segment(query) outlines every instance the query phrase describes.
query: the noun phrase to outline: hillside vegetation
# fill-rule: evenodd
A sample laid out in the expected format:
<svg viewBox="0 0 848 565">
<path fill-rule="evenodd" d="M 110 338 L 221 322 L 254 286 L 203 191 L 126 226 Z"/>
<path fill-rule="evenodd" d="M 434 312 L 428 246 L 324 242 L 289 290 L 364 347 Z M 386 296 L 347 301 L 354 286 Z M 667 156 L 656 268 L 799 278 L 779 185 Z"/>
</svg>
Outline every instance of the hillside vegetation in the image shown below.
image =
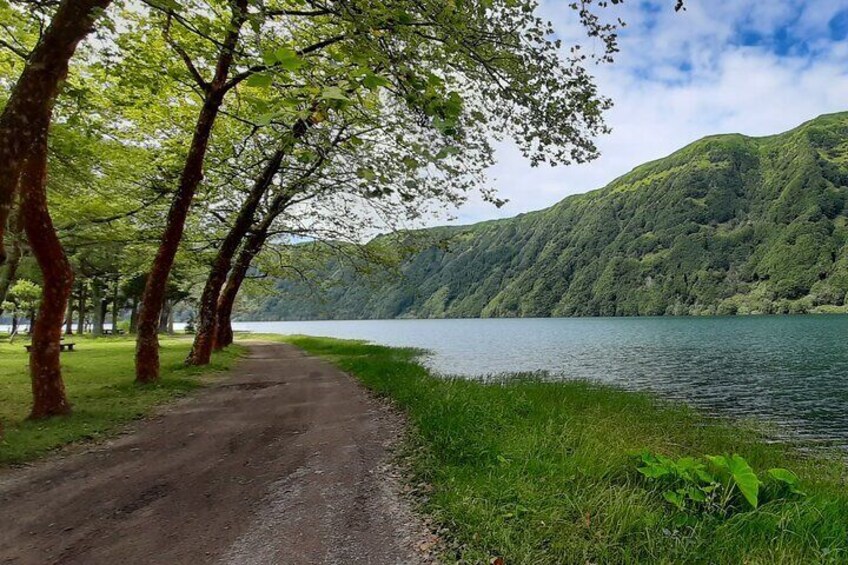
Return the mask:
<svg viewBox="0 0 848 565">
<path fill-rule="evenodd" d="M 790 313 L 840 310 L 845 304 L 848 279 L 846 204 L 848 197 L 848 112 L 822 116 L 786 133 L 757 139 L 735 134 L 706 137 L 665 158 L 645 164 L 596 191 L 567 198 L 550 208 L 505 220 L 492 221 L 461 228 L 437 228 L 421 232 L 447 240 L 414 253 L 401 264 L 400 274 L 364 277 L 332 261 L 320 277 L 333 283 L 320 293 L 300 282 L 279 281 L 278 291 L 246 316 L 269 319 L 433 317 L 511 317 Z"/>
</svg>

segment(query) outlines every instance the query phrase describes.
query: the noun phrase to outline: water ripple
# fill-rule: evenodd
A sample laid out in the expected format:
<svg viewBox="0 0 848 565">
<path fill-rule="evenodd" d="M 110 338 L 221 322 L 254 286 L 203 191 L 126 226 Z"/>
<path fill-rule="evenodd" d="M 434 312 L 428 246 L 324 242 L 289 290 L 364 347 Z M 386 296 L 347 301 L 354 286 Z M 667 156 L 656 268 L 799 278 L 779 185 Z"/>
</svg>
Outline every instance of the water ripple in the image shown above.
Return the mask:
<svg viewBox="0 0 848 565">
<path fill-rule="evenodd" d="M 617 385 L 628 389 L 649 391 L 670 399 L 684 401 L 710 412 L 772 421 L 788 436 L 848 445 L 848 316 L 776 316 L 770 317 L 639 318 L 408 320 L 292 322 L 245 322 L 236 324 L 236 329 L 288 334 L 292 333 L 362 339 L 388 345 L 422 347 L 432 351 L 425 362 L 439 373 L 474 377 L 511 372 L 544 372 L 558 379 L 586 379 Z"/>
</svg>

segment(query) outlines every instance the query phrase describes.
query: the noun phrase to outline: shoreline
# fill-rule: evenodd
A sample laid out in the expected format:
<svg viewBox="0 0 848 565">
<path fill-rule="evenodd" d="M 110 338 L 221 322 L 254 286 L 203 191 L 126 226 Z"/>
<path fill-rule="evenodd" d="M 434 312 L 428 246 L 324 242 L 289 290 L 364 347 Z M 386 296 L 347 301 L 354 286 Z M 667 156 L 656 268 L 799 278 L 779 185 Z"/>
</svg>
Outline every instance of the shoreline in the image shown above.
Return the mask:
<svg viewBox="0 0 848 565">
<path fill-rule="evenodd" d="M 280 545 L 279 528 L 290 527 L 290 536 L 308 535 L 316 511 L 291 514 L 293 493 L 326 491 L 321 480 L 352 466 L 337 461 L 358 435 L 327 422 L 360 401 L 357 390 L 373 400 L 362 401 L 373 408 L 353 411 L 362 429 L 381 430 L 385 439 L 363 443 L 390 455 L 366 456 L 358 460 L 384 480 L 380 488 L 361 490 L 359 479 L 333 492 L 344 500 L 356 499 L 349 513 L 377 507 L 413 526 L 397 539 L 396 551 L 413 551 L 423 559 L 471 562 L 634 562 L 687 561 L 766 563 L 844 562 L 848 557 L 848 468 L 841 457 L 783 442 L 771 442 L 759 427 L 703 414 L 699 410 L 647 394 L 594 383 L 515 379 L 494 383 L 436 377 L 419 362 L 421 350 L 380 346 L 353 340 L 254 334 L 249 338 L 303 351 L 283 362 L 273 355 L 254 354 L 198 392 L 154 410 L 154 414 L 113 439 L 78 444 L 85 449 L 60 449 L 55 455 L 0 474 L 8 488 L 9 478 L 54 473 L 55 487 L 79 492 L 82 507 L 67 514 L 71 530 L 55 532 L 45 526 L 40 544 L 60 552 L 73 546 L 80 556 L 98 555 L 98 545 L 84 541 L 98 522 L 88 515 L 91 492 L 72 482 L 102 477 L 103 454 L 128 449 L 119 457 L 145 464 L 150 447 L 132 451 L 137 431 L 152 425 L 185 447 L 199 441 L 192 432 L 181 440 L 168 423 L 169 413 L 194 418 L 203 435 L 229 433 L 231 421 L 184 409 L 223 394 L 228 415 L 233 402 L 249 408 L 250 419 L 268 432 L 237 434 L 236 453 L 184 457 L 183 448 L 164 448 L 181 462 L 172 469 L 182 478 L 193 465 L 209 462 L 203 473 L 213 483 L 248 472 L 239 458 L 276 460 L 289 449 L 297 451 L 302 432 L 294 420 L 294 435 L 269 430 L 287 420 L 272 415 L 290 403 L 297 412 L 303 406 L 294 388 L 262 384 L 264 371 L 279 366 L 283 380 L 300 373 L 305 385 L 322 373 L 353 387 L 331 404 L 307 393 L 316 410 L 323 410 L 310 453 L 326 462 L 314 473 L 294 472 L 306 463 L 278 469 L 263 463 L 263 484 L 281 486 L 254 489 L 252 510 L 232 506 L 227 533 L 204 557 L 190 541 L 168 546 L 153 529 L 134 524 L 133 531 L 146 531 L 150 545 L 169 550 L 176 560 L 211 561 L 211 554 L 238 562 L 266 561 L 291 549 Z M 663 497 L 667 484 L 648 482 L 638 470 L 638 454 L 700 460 L 712 455 L 741 455 L 762 480 L 762 506 L 750 509 L 738 495 L 719 511 L 707 508 L 678 509 Z M 148 500 L 147 490 L 160 483 L 161 463 L 128 482 L 107 477 L 106 495 Z M 133 517 L 130 524 L 152 511 L 158 521 L 170 519 L 174 496 L 203 497 L 195 482 L 185 489 L 166 489 L 138 508 L 153 508 Z M 800 477 L 799 494 L 776 495 L 767 471 L 778 466 Z M 324 540 L 333 540 L 334 555 L 348 555 L 351 540 L 318 535 L 293 562 L 307 562 Z M 67 473 L 67 467 L 89 456 L 99 471 Z M 132 550 L 110 535 L 105 547 L 112 558 Z M 290 368 L 324 361 L 344 371 Z M 337 437 L 342 451 L 331 457 L 325 449 L 328 437 Z M 369 536 L 361 539 L 375 555 L 387 548 Z M 193 516 L 203 521 L 212 510 L 198 501 Z M 10 512 L 33 495 L 15 499 L 2 495 Z M 398 500 L 413 496 L 415 513 L 397 506 Z M 99 343 L 113 347 L 131 340 L 110 339 Z M 283 515 L 302 517 L 283 526 Z M 304 507 L 322 508 L 321 503 L 304 502 Z M 191 426 L 177 425 L 179 431 L 191 432 Z"/>
<path fill-rule="evenodd" d="M 488 384 L 435 378 L 417 362 L 415 350 L 371 345 L 363 342 L 293 336 L 277 337 L 326 359 L 361 379 L 371 390 L 390 399 L 407 414 L 413 429 L 406 448 L 413 472 L 411 483 L 428 485 L 420 499 L 421 510 L 435 518 L 435 526 L 446 532 L 447 559 L 483 563 L 502 557 L 506 562 L 671 562 L 760 563 L 844 562 L 848 556 L 848 469 L 843 462 L 821 453 L 804 452 L 787 443 L 769 443 L 758 430 L 723 418 L 708 418 L 691 408 L 658 400 L 650 395 L 577 382 L 557 383 L 519 382 Z M 762 479 L 762 492 L 773 492 L 766 472 L 769 468 L 784 467 L 799 476 L 805 496 L 767 499 L 755 510 L 738 501 L 720 512 L 680 511 L 663 498 L 661 486 L 646 482 L 637 469 L 635 454 L 646 451 L 674 458 L 740 454 Z"/>
</svg>

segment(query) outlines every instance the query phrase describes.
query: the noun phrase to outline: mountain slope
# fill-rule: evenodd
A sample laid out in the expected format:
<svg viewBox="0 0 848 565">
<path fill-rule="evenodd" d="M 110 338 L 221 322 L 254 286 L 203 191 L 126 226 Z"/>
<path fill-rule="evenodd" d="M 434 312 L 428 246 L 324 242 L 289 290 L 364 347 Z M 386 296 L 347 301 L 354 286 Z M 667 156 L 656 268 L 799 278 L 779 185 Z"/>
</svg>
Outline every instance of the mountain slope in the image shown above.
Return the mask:
<svg viewBox="0 0 848 565">
<path fill-rule="evenodd" d="M 317 296 L 298 283 L 281 280 L 278 294 L 268 298 L 247 316 L 263 319 L 614 315 L 801 312 L 844 304 L 848 287 L 848 207 L 848 112 L 822 116 L 788 132 L 756 139 L 736 134 L 706 137 L 663 159 L 642 165 L 599 190 L 569 197 L 550 208 L 512 218 L 436 232 L 453 234 L 446 250 L 436 245 L 413 255 L 401 266 L 402 276 L 365 279 L 333 263 L 323 276 L 339 283 Z"/>
</svg>

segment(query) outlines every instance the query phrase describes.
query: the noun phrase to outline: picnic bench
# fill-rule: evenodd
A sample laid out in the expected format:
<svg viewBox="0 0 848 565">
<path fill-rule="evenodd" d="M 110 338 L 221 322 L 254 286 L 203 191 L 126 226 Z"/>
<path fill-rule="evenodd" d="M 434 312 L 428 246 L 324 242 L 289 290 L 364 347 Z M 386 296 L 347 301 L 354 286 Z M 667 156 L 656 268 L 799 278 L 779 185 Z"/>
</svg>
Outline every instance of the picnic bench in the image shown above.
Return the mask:
<svg viewBox="0 0 848 565">
<path fill-rule="evenodd" d="M 122 335 L 126 332 L 122 329 L 114 329 L 116 330 L 108 329 L 104 329 L 103 332 L 104 335 Z"/>
<path fill-rule="evenodd" d="M 74 351 L 74 347 L 75 343 L 71 342 L 67 342 L 69 343 L 60 343 L 60 351 Z M 27 352 L 31 352 L 32 346 L 31 344 L 26 344 L 25 347 Z"/>
</svg>

